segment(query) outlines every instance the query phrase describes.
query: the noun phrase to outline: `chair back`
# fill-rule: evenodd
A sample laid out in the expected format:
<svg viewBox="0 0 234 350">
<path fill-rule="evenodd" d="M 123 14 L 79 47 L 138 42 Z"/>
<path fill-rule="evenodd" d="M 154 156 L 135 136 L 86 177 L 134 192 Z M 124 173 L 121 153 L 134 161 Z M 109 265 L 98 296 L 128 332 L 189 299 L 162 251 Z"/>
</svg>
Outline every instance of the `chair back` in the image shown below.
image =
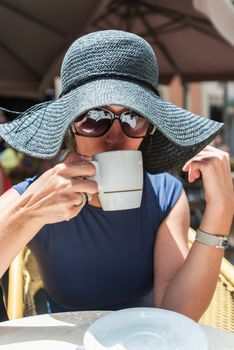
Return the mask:
<svg viewBox="0 0 234 350">
<path fill-rule="evenodd" d="M 8 300 L 7 305 L 7 311 L 9 319 L 13 319 L 20 318 L 26 316 L 36 315 L 35 296 L 38 291 L 43 288 L 43 284 L 38 271 L 38 267 L 35 259 L 27 247 L 20 252 L 10 265 L 9 272 Z"/>
</svg>

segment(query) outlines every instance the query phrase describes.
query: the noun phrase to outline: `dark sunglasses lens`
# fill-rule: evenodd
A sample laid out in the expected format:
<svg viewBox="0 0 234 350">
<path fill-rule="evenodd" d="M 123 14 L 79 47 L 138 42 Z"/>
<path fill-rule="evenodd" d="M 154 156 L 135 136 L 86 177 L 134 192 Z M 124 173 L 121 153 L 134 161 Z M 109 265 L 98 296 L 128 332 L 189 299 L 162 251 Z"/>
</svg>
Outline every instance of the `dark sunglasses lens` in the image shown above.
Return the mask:
<svg viewBox="0 0 234 350">
<path fill-rule="evenodd" d="M 112 115 L 108 114 L 108 111 L 100 110 L 96 109 L 98 110 L 91 110 L 84 115 L 83 115 L 76 119 L 74 123 L 75 128 L 77 132 L 81 135 L 88 136 L 95 136 L 97 137 L 102 135 L 110 128 L 111 124 L 111 116 Z"/>
<path fill-rule="evenodd" d="M 121 123 L 123 130 L 127 136 L 132 137 L 144 137 L 146 134 L 149 126 L 149 122 L 147 120 L 133 112 L 128 111 L 123 114 L 121 118 Z"/>
</svg>

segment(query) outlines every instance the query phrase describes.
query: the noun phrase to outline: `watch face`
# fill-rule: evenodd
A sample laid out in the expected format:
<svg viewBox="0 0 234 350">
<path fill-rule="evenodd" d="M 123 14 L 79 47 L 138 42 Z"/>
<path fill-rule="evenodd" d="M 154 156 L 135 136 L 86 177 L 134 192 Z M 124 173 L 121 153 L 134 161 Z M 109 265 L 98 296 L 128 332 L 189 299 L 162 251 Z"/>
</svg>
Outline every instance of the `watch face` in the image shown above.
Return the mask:
<svg viewBox="0 0 234 350">
<path fill-rule="evenodd" d="M 220 236 L 219 241 L 218 247 L 223 247 L 221 248 L 227 249 L 229 244 L 229 238 L 227 237 L 221 237 Z"/>
</svg>

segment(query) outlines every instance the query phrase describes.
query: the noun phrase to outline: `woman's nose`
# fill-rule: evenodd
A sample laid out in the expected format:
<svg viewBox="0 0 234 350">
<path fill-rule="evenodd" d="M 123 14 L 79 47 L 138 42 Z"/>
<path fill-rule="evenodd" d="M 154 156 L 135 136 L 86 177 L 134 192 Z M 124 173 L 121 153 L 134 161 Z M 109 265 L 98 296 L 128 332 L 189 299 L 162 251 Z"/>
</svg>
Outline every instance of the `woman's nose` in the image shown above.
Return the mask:
<svg viewBox="0 0 234 350">
<path fill-rule="evenodd" d="M 125 136 L 123 132 L 121 127 L 120 122 L 119 120 L 115 119 L 109 131 L 106 133 L 105 138 L 106 142 L 109 143 L 113 144 L 120 143 L 123 141 Z"/>
</svg>

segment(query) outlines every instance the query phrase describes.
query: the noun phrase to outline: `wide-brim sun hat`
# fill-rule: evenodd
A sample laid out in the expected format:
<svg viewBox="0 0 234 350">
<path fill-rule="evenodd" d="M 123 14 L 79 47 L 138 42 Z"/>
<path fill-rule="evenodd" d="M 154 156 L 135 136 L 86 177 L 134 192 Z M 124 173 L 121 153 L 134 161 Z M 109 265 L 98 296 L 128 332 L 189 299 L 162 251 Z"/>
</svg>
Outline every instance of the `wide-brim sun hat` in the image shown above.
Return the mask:
<svg viewBox="0 0 234 350">
<path fill-rule="evenodd" d="M 0 125 L 0 136 L 15 149 L 37 158 L 46 159 L 54 158 L 60 151 L 66 131 L 76 118 L 92 108 L 111 105 L 121 105 L 137 112 L 155 125 L 157 129 L 154 135 L 144 139 L 140 147 L 143 154 L 144 168 L 151 173 L 156 173 L 166 171 L 183 164 L 195 155 L 203 148 L 208 145 L 221 129 L 223 124 L 196 115 L 187 110 L 178 107 L 160 97 L 157 92 L 158 82 L 158 69 L 157 60 L 151 47 L 144 39 L 137 35 L 128 32 L 116 30 L 105 30 L 91 33 L 76 40 L 70 47 L 65 55 L 61 69 L 62 92 L 58 100 L 38 104 L 20 114 L 16 119 L 11 122 Z"/>
</svg>

